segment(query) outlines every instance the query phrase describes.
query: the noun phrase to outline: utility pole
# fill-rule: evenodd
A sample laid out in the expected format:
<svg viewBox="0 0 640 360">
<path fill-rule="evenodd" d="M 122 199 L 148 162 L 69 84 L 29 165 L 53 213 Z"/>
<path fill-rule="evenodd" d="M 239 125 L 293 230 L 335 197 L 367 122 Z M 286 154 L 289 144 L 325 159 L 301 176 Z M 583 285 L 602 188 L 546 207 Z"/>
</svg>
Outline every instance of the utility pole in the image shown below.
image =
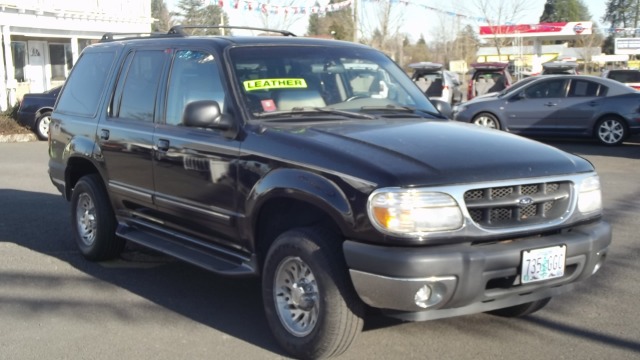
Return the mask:
<svg viewBox="0 0 640 360">
<path fill-rule="evenodd" d="M 354 26 L 353 37 L 353 42 L 357 43 L 359 40 L 358 35 L 359 23 L 358 4 L 358 0 L 353 0 L 353 16 L 354 20 L 353 22 Z"/>
</svg>

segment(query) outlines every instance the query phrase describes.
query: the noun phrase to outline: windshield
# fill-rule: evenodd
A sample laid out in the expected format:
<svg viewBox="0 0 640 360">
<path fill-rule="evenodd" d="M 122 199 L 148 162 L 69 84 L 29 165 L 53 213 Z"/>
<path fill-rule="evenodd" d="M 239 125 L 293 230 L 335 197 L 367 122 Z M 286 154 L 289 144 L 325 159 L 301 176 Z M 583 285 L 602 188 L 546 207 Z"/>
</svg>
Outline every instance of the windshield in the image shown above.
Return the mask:
<svg viewBox="0 0 640 360">
<path fill-rule="evenodd" d="M 371 109 L 384 109 L 386 113 L 396 109 L 403 112 L 408 108 L 414 109 L 427 113 L 438 113 L 435 108 L 402 69 L 386 56 L 376 50 L 353 47 L 295 46 L 250 46 L 231 49 L 230 55 L 245 106 L 255 118 L 264 118 L 287 113 L 311 114 L 315 111 L 319 114 L 327 114 L 327 110 L 342 110 L 332 114 L 363 113 L 371 114 Z"/>
</svg>

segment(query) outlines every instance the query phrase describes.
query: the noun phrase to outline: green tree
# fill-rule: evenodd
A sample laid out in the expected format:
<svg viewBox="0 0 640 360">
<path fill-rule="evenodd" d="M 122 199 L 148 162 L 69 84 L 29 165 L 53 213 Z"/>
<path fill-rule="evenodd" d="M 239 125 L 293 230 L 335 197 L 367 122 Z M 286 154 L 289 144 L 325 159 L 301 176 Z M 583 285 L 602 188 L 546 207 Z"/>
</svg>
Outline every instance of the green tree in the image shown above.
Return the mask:
<svg viewBox="0 0 640 360">
<path fill-rule="evenodd" d="M 171 15 L 167 8 L 166 3 L 162 0 L 152 0 L 151 5 L 151 15 L 154 20 L 152 27 L 152 32 L 165 32 L 169 30 L 172 24 Z"/>
<path fill-rule="evenodd" d="M 351 8 L 346 8 L 341 10 L 329 12 L 322 14 L 312 14 L 310 17 L 306 35 L 315 36 L 331 35 L 334 39 L 343 40 L 352 40 L 354 33 L 354 21 L 351 12 Z M 329 4 L 340 2 L 339 0 L 331 0 Z M 317 2 L 315 6 L 319 6 Z"/>
<path fill-rule="evenodd" d="M 542 14 L 539 21 L 542 23 L 545 22 L 562 22 L 583 21 L 587 21 L 591 20 L 591 15 L 589 12 L 587 7 L 582 0 L 547 0 Z"/>
<path fill-rule="evenodd" d="M 640 0 L 607 0 L 605 13 L 602 19 L 605 22 L 610 23 L 612 28 L 621 27 L 628 28 L 630 27 L 637 28 L 640 22 Z"/>
<path fill-rule="evenodd" d="M 207 26 L 229 25 L 228 17 L 224 11 L 219 6 L 213 5 L 208 5 L 204 6 L 202 0 L 181 0 L 177 5 L 178 11 L 172 14 L 180 19 L 181 25 L 188 26 L 198 25 Z M 192 29 L 188 31 L 194 35 L 218 35 L 230 32 L 219 29 L 203 28 L 201 29 Z"/>
</svg>

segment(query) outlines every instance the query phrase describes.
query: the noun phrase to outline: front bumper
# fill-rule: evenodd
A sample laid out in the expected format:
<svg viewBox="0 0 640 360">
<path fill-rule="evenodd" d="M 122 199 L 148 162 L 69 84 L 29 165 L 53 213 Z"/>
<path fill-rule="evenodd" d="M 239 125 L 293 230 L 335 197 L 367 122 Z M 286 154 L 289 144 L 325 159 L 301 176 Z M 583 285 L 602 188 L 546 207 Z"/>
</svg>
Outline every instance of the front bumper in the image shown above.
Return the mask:
<svg viewBox="0 0 640 360">
<path fill-rule="evenodd" d="M 473 245 L 468 243 L 439 246 L 407 248 L 365 244 L 349 240 L 344 243 L 344 253 L 354 287 L 362 300 L 370 306 L 386 310 L 389 315 L 409 320 L 428 320 L 482 312 L 516 305 L 556 295 L 571 290 L 576 283 L 589 277 L 602 265 L 611 241 L 611 226 L 603 220 L 595 223 L 578 226 L 554 235 L 532 237 L 496 243 Z M 565 276 L 543 282 L 520 285 L 519 270 L 523 251 L 533 249 L 561 245 L 567 245 Z M 415 297 L 419 289 L 428 284 L 434 291 L 426 309 L 416 304 Z"/>
</svg>

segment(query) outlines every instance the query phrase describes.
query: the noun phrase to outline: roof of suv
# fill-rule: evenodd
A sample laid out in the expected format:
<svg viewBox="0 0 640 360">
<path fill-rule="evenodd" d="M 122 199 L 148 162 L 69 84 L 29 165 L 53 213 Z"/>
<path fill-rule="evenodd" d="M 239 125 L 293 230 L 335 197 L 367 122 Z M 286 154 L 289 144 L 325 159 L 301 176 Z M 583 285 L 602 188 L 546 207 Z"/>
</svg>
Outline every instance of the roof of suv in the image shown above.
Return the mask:
<svg viewBox="0 0 640 360">
<path fill-rule="evenodd" d="M 195 26 L 191 27 L 175 26 L 166 33 L 132 34 L 128 33 L 124 34 L 112 33 L 104 34 L 100 43 L 139 41 L 161 43 L 168 42 L 183 41 L 187 39 L 190 41 L 206 41 L 223 42 L 241 45 L 263 44 L 302 45 L 315 45 L 342 46 L 370 48 L 364 45 L 356 43 L 331 39 L 326 39 L 307 37 L 299 37 L 287 31 L 245 27 L 217 26 Z M 186 28 L 206 28 L 215 29 L 219 28 L 232 29 L 255 30 L 262 31 L 262 35 L 190 35 L 183 31 Z"/>
</svg>

